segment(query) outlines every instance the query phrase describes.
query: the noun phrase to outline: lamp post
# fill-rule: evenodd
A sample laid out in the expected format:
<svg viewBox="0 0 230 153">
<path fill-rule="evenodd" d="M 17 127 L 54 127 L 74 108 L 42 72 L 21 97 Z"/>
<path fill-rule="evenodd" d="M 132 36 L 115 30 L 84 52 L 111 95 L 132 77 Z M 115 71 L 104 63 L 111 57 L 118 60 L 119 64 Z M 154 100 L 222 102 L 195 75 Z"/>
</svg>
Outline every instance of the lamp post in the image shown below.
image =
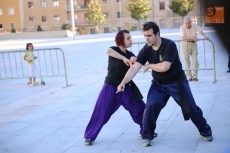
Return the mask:
<svg viewBox="0 0 230 153">
<path fill-rule="evenodd" d="M 200 16 L 201 26 L 204 26 L 202 18 L 203 18 L 203 16 L 202 5 L 201 0 L 199 1 L 200 5 Z"/>
<path fill-rule="evenodd" d="M 119 0 L 119 4 L 120 14 L 120 30 L 124 29 L 123 28 L 122 18 L 123 18 L 122 8 L 121 3 L 122 5 L 122 0 Z"/>
<path fill-rule="evenodd" d="M 75 39 L 75 26 L 74 13 L 73 4 L 73 0 L 70 0 L 71 10 L 71 15 L 72 23 L 72 27 L 73 39 Z"/>
<path fill-rule="evenodd" d="M 152 9 L 152 21 L 154 21 L 154 9 Z M 154 0 L 152 2 L 152 8 L 154 8 Z M 140 29 L 139 28 L 139 30 L 140 30 Z"/>
</svg>

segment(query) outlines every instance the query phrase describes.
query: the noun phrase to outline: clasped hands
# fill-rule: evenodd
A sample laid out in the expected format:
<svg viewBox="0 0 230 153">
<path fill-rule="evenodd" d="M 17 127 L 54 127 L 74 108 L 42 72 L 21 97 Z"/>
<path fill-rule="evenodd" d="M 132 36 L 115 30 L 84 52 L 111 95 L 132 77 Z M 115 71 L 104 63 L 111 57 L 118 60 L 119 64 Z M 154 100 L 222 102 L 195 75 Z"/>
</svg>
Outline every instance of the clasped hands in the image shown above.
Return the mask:
<svg viewBox="0 0 230 153">
<path fill-rule="evenodd" d="M 135 63 L 137 58 L 133 56 L 129 59 L 125 58 L 124 57 L 123 61 L 127 66 L 131 66 Z"/>
</svg>

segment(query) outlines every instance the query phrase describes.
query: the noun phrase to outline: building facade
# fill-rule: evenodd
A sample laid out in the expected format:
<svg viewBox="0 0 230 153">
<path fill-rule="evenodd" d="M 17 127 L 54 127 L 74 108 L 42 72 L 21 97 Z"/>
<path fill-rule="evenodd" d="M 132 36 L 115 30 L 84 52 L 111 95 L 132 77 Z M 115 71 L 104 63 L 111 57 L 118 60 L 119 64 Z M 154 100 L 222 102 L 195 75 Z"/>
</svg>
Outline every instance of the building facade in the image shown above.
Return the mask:
<svg viewBox="0 0 230 153">
<path fill-rule="evenodd" d="M 99 28 L 99 33 L 105 33 L 116 32 L 122 28 L 123 29 L 134 30 L 138 30 L 139 24 L 138 26 L 138 21 L 134 20 L 136 19 L 131 18 L 131 14 L 127 9 L 129 2 L 129 0 L 98 0 L 99 4 L 101 5 L 102 11 L 106 16 L 106 21 L 105 23 L 100 25 Z M 161 28 L 177 28 L 181 26 L 183 24 L 182 17 L 178 15 L 173 13 L 169 7 L 168 7 L 170 3 L 170 0 L 153 0 L 149 2 L 151 3 L 150 4 L 153 8 L 149 16 L 145 19 L 141 21 L 141 25 L 142 24 L 148 21 L 152 21 L 156 22 L 159 26 Z M 85 32 L 85 33 L 90 34 L 95 33 L 95 26 L 91 25 L 90 25 L 87 21 L 87 7 L 85 7 L 85 10 L 80 12 L 84 14 L 84 18 L 82 18 L 82 14 L 80 19 L 79 17 L 77 22 L 75 22 L 76 28 L 84 28 Z M 203 25 L 202 21 L 203 17 L 199 1 L 195 0 L 195 9 L 188 14 L 189 16 L 193 17 L 197 24 L 199 25 Z M 88 23 L 88 24 L 86 24 L 82 27 L 77 23 L 82 22 Z M 75 14 L 79 12 L 81 10 L 75 10 Z M 82 0 L 77 0 L 80 1 L 84 1 Z M 79 3 L 81 2 L 77 2 L 77 4 Z"/>
<path fill-rule="evenodd" d="M 38 30 L 38 26 L 40 26 L 42 30 L 46 31 L 57 30 L 61 30 L 63 24 L 65 24 L 67 20 L 66 5 L 66 0 L 23 0 L 22 4 L 23 6 L 23 13 L 24 15 L 22 19 L 24 24 L 23 27 L 24 27 L 24 31 L 30 32 L 31 31 L 36 31 Z"/>
<path fill-rule="evenodd" d="M 153 0 L 152 2 L 152 6 L 153 10 L 148 19 L 146 20 L 154 21 L 160 26 L 158 27 L 165 28 L 177 28 L 181 26 L 183 24 L 182 17 L 176 14 L 174 14 L 168 6 L 170 5 L 170 0 Z M 199 0 L 195 0 L 195 8 L 193 11 L 189 12 L 188 16 L 194 17 L 198 22 L 197 24 L 200 25 L 202 21 L 200 19 L 202 15 L 200 5 Z"/>
<path fill-rule="evenodd" d="M 44 31 L 62 30 L 64 25 L 68 25 L 70 30 L 72 25 L 71 8 L 71 0 L 0 0 L 0 32 L 10 32 L 12 29 L 16 29 L 17 32 L 28 32 L 37 31 L 39 26 Z M 99 33 L 105 33 L 116 32 L 121 29 L 135 30 L 139 29 L 138 21 L 132 18 L 130 13 L 127 8 L 130 1 L 128 0 L 97 0 L 101 6 L 102 10 L 102 13 L 106 15 L 106 22 L 99 26 Z M 174 28 L 178 27 L 182 25 L 182 17 L 172 12 L 169 7 L 170 0 L 150 0 L 150 4 L 153 8 L 149 16 L 145 19 L 141 21 L 141 25 L 147 21 L 153 21 L 157 23 L 161 28 Z M 74 19 L 75 29 L 81 34 L 92 34 L 96 33 L 96 27 L 87 20 L 87 11 L 88 13 L 87 3 L 92 0 L 73 0 L 74 15 Z M 196 21 L 198 25 L 202 25 L 202 21 L 203 17 L 200 5 L 198 0 L 195 0 L 195 9 L 189 13 L 189 16 L 193 16 Z"/>
<path fill-rule="evenodd" d="M 21 9 L 20 0 L 0 0 L 0 33 L 12 32 L 10 31 L 15 30 L 21 31 L 22 29 L 22 23 L 21 19 L 22 15 Z"/>
<path fill-rule="evenodd" d="M 75 28 L 79 33 L 84 34 L 90 33 L 86 31 L 89 30 L 90 32 L 90 27 L 93 26 L 92 24 L 88 22 L 87 18 L 87 14 L 88 10 L 87 3 L 91 1 L 89 0 L 73 0 L 74 17 Z M 71 8 L 71 0 L 67 0 L 66 2 L 67 8 L 67 24 L 71 26 L 72 26 Z M 94 33 L 94 31 L 91 31 L 91 33 Z"/>
<path fill-rule="evenodd" d="M 0 0 L 0 32 L 3 33 L 11 32 L 12 28 L 16 29 L 16 32 L 30 32 L 37 31 L 39 26 L 41 27 L 40 30 L 48 31 L 55 30 L 60 30 L 62 29 L 62 25 L 67 23 L 67 11 L 66 0 Z"/>
</svg>

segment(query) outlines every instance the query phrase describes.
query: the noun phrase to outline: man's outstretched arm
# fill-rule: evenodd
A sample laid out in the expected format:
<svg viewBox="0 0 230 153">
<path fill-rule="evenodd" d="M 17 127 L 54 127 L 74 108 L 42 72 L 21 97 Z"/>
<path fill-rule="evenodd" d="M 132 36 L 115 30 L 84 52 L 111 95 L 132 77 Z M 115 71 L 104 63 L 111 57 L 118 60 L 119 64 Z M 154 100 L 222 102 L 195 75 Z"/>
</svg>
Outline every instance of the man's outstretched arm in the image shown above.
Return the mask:
<svg viewBox="0 0 230 153">
<path fill-rule="evenodd" d="M 141 68 L 142 66 L 139 62 L 135 62 L 135 63 L 134 65 L 130 67 L 125 76 L 120 84 L 117 88 L 118 93 L 119 92 L 124 91 L 125 85 L 126 84 L 132 80 Z"/>
</svg>

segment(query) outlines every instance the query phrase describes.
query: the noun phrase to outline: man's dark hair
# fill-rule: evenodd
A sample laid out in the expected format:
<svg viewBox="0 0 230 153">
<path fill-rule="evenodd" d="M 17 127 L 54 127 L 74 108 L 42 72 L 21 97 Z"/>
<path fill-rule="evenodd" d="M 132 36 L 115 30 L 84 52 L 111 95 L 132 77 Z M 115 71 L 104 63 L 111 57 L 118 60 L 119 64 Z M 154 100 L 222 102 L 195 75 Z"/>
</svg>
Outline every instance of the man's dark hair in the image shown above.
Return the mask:
<svg viewBox="0 0 230 153">
<path fill-rule="evenodd" d="M 158 31 L 160 36 L 160 31 L 158 25 L 154 22 L 150 22 L 152 21 L 148 22 L 144 24 L 143 25 L 143 29 L 141 30 L 146 31 L 150 29 L 153 29 L 153 33 L 156 35 Z"/>
</svg>

